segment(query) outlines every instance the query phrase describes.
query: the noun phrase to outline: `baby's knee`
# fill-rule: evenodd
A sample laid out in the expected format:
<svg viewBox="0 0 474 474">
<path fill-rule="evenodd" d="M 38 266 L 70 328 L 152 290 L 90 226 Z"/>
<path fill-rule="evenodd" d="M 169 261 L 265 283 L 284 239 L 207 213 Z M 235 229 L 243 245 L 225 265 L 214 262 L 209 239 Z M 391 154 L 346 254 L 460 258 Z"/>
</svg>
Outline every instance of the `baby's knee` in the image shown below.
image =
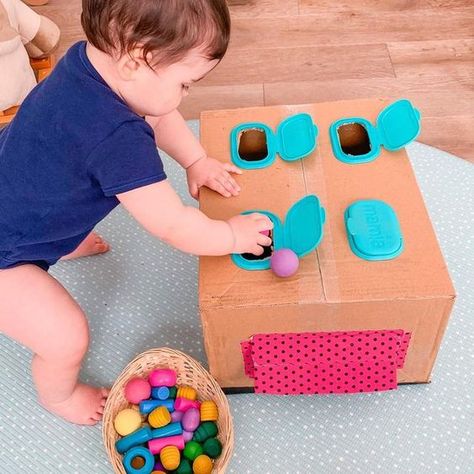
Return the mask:
<svg viewBox="0 0 474 474">
<path fill-rule="evenodd" d="M 44 353 L 39 355 L 45 359 L 55 360 L 59 360 L 64 363 L 78 363 L 82 360 L 88 349 L 89 341 L 89 331 L 87 321 L 83 314 L 81 313 L 65 318 L 64 322 L 54 335 L 51 335 L 51 340 L 46 344 Z"/>
</svg>

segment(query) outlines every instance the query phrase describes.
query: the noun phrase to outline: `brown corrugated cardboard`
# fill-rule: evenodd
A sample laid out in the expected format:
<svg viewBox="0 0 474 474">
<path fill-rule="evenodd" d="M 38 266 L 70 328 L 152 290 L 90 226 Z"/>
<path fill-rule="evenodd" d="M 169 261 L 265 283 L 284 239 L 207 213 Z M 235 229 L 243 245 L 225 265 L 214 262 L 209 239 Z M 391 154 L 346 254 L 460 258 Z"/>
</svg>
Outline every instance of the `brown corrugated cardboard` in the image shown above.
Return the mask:
<svg viewBox="0 0 474 474">
<path fill-rule="evenodd" d="M 333 155 L 329 134 L 330 123 L 345 117 L 363 117 L 374 123 L 381 110 L 389 104 L 388 100 L 372 99 L 292 106 L 278 106 L 204 112 L 201 116 L 201 140 L 209 155 L 224 162 L 230 161 L 230 132 L 236 125 L 246 122 L 263 122 L 274 130 L 283 119 L 298 112 L 310 113 L 319 130 L 317 147 L 310 156 L 295 162 L 286 162 L 279 157 L 268 168 L 246 171 L 237 178 L 242 189 L 240 196 L 227 199 L 205 189 L 201 190 L 200 204 L 203 211 L 212 218 L 225 219 L 246 210 L 259 209 L 273 212 L 283 220 L 288 209 L 305 194 L 317 194 L 327 214 L 323 240 L 317 249 L 302 259 L 298 273 L 289 279 L 279 279 L 269 271 L 246 271 L 236 267 L 229 257 L 201 257 L 199 273 L 199 304 L 210 371 L 224 388 L 250 387 L 253 381 L 244 375 L 240 342 L 257 333 L 309 332 L 384 329 L 402 329 L 412 334 L 404 368 L 399 371 L 399 382 L 428 382 L 454 300 L 454 290 L 410 163 L 405 151 L 389 152 L 382 149 L 380 156 L 370 163 L 351 165 L 340 162 Z M 374 262 L 362 260 L 353 254 L 348 243 L 343 219 L 345 208 L 358 199 L 380 199 L 390 204 L 398 214 L 405 245 L 403 253 L 393 260 Z"/>
</svg>

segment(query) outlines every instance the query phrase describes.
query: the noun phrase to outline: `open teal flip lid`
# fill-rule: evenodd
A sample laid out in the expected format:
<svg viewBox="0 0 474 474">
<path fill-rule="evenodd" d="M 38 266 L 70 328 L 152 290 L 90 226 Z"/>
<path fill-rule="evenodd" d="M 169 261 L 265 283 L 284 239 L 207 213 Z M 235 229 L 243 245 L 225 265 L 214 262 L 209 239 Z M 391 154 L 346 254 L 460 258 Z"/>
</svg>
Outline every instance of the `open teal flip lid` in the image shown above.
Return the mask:
<svg viewBox="0 0 474 474">
<path fill-rule="evenodd" d="M 405 146 L 417 137 L 420 132 L 420 120 L 421 116 L 419 111 L 415 109 L 409 100 L 405 99 L 401 99 L 386 107 L 379 115 L 377 121 L 377 129 L 381 143 L 387 150 L 395 151 Z"/>
<path fill-rule="evenodd" d="M 278 216 L 267 211 L 255 210 L 243 212 L 247 214 L 255 212 L 261 213 L 267 215 L 272 221 L 274 225 L 273 232 L 273 251 L 288 248 L 294 251 L 299 257 L 303 257 L 315 249 L 319 244 L 323 237 L 323 227 L 326 217 L 324 208 L 320 204 L 318 197 L 314 195 L 308 195 L 297 202 L 291 207 L 287 213 L 284 223 L 280 222 Z M 232 254 L 232 261 L 238 266 L 246 270 L 265 270 L 270 268 L 270 258 L 247 260 L 242 254 Z"/>
<path fill-rule="evenodd" d="M 291 249 L 300 257 L 309 253 L 317 247 L 321 240 L 323 235 L 323 225 L 325 221 L 325 210 L 321 206 L 318 197 L 314 195 L 308 195 L 300 200 L 291 207 L 286 216 L 283 231 L 283 247 Z"/>
<path fill-rule="evenodd" d="M 388 260 L 396 257 L 403 251 L 403 240 L 398 219 L 394 210 L 385 202 L 378 200 L 361 200 L 354 203 L 347 208 L 345 212 L 345 221 L 348 238 L 351 249 L 358 256 L 366 260 Z"/>
<path fill-rule="evenodd" d="M 290 117 L 281 122 L 277 129 L 277 151 L 282 158 L 287 161 L 292 161 L 303 158 L 312 152 L 315 148 L 317 135 L 318 131 L 316 126 L 313 122 L 311 116 L 305 113 L 301 113 Z"/>
<path fill-rule="evenodd" d="M 264 123 L 256 122 L 249 122 L 241 124 L 233 128 L 230 135 L 231 145 L 231 158 L 233 163 L 237 166 L 243 169 L 260 169 L 270 166 L 274 161 L 278 153 L 284 161 L 295 161 L 305 157 L 314 151 L 317 141 L 318 130 L 310 115 L 305 113 L 299 113 L 283 120 L 278 126 L 275 132 Z M 266 153 L 257 159 L 241 156 L 239 151 L 240 147 L 240 140 L 243 134 L 250 131 L 259 131 L 265 134 L 266 149 Z"/>
</svg>

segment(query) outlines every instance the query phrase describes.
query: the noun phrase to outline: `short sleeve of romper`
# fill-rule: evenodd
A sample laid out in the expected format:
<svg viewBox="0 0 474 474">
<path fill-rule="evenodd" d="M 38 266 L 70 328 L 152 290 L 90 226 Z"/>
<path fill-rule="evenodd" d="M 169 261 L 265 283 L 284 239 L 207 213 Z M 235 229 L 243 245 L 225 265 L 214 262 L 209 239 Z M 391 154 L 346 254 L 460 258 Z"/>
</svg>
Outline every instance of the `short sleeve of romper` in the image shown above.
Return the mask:
<svg viewBox="0 0 474 474">
<path fill-rule="evenodd" d="M 93 179 L 97 181 L 105 196 L 109 197 L 122 193 L 166 179 L 166 175 L 164 171 L 162 162 L 156 147 L 153 131 L 145 121 L 134 120 L 123 123 L 94 148 L 88 158 L 88 170 Z"/>
</svg>

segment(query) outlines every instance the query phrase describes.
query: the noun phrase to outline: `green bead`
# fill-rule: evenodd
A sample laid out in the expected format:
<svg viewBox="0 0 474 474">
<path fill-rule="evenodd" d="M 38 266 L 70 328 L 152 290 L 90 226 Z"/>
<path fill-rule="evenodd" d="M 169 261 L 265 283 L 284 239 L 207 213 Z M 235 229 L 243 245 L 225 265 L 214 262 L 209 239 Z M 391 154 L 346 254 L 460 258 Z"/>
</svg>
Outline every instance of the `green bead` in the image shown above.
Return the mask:
<svg viewBox="0 0 474 474">
<path fill-rule="evenodd" d="M 204 442 L 203 447 L 204 454 L 208 455 L 211 459 L 215 459 L 220 456 L 220 455 L 222 451 L 222 445 L 220 441 L 218 439 L 214 438 L 209 438 Z"/>
<path fill-rule="evenodd" d="M 203 454 L 203 449 L 201 445 L 197 442 L 195 441 L 189 441 L 189 442 L 185 444 L 185 447 L 183 451 L 183 455 L 188 459 L 193 462 L 195 458 L 202 454 Z"/>
<path fill-rule="evenodd" d="M 169 387 L 169 398 L 173 399 L 176 398 L 177 389 L 176 386 L 172 386 L 174 387 Z"/>
<path fill-rule="evenodd" d="M 177 470 L 173 472 L 177 474 L 193 474 L 192 468 L 190 462 L 186 459 L 182 459 L 179 465 Z"/>
<path fill-rule="evenodd" d="M 194 441 L 203 442 L 209 438 L 216 436 L 218 432 L 217 426 L 214 422 L 208 421 L 201 424 L 195 432 L 193 438 Z"/>
</svg>

